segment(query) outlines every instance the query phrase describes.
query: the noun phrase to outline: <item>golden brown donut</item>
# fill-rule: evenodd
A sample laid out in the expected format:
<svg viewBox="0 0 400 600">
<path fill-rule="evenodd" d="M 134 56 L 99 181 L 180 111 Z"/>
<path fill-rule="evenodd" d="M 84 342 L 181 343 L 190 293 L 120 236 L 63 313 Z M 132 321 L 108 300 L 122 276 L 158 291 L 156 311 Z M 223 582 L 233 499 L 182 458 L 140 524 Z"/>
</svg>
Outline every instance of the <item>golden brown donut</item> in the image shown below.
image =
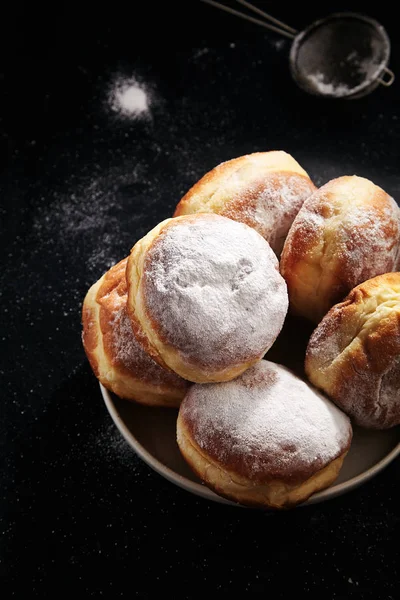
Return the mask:
<svg viewBox="0 0 400 600">
<path fill-rule="evenodd" d="M 360 283 L 377 275 L 396 270 L 400 245 L 400 211 L 394 200 L 380 188 L 367 179 L 355 176 L 343 176 L 328 182 L 306 200 L 294 221 L 287 237 L 281 257 L 280 268 L 288 286 L 291 313 L 319 322 L 333 304 L 342 300 L 351 289 Z"/>
<path fill-rule="evenodd" d="M 168 219 L 159 224 L 134 246 L 129 257 L 126 274 L 128 289 L 128 309 L 135 329 L 146 350 L 155 360 L 171 369 L 186 379 L 194 382 L 225 381 L 233 378 L 260 359 L 274 342 L 283 325 L 288 305 L 286 285 L 279 272 L 277 258 L 266 241 L 253 229 L 246 225 L 215 214 L 197 214 Z"/>
<path fill-rule="evenodd" d="M 83 333 L 82 338 L 85 351 L 95 375 L 106 388 L 123 398 L 148 405 L 178 407 L 188 388 L 188 383 L 175 374 L 162 368 L 145 353 L 134 334 L 126 308 L 127 300 L 127 291 L 125 277 L 127 258 L 114 266 L 90 288 L 84 300 L 82 314 Z"/>
<path fill-rule="evenodd" d="M 369 280 L 354 288 L 342 303 L 335 305 L 327 314 L 311 336 L 307 349 L 305 367 L 307 375 L 311 382 L 326 393 L 360 426 L 377 429 L 385 429 L 400 424 L 400 273 L 388 273 Z"/>
<path fill-rule="evenodd" d="M 174 216 L 204 212 L 213 212 L 244 223 L 256 229 L 270 244 L 275 253 L 279 256 L 288 231 L 296 215 L 306 198 L 312 194 L 316 189 L 306 172 L 291 155 L 281 151 L 271 151 L 253 153 L 230 160 L 219 165 L 205 175 L 189 190 L 176 207 Z"/>
<path fill-rule="evenodd" d="M 232 382 L 192 386 L 181 405 L 177 423 L 177 441 L 183 457 L 205 484 L 221 496 L 245 505 L 278 508 L 287 508 L 304 501 L 314 493 L 331 485 L 338 475 L 352 439 L 352 429 L 348 417 L 326 398 L 283 366 L 263 359 Z"/>
</svg>

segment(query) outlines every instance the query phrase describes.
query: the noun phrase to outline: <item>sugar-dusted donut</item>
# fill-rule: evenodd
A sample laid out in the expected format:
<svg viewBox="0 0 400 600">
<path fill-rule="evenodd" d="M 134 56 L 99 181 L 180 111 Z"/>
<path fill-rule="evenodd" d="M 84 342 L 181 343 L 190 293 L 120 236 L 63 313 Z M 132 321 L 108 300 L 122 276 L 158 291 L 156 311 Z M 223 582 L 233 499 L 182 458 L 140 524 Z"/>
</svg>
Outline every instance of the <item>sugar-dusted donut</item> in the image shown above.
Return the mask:
<svg viewBox="0 0 400 600">
<path fill-rule="evenodd" d="M 204 212 L 213 212 L 244 223 L 256 229 L 270 244 L 279 257 L 288 231 L 304 200 L 314 192 L 316 188 L 306 172 L 290 154 L 282 151 L 270 151 L 249 154 L 222 163 L 203 176 L 185 195 L 177 205 L 174 216 Z"/>
<path fill-rule="evenodd" d="M 287 312 L 288 301 L 286 285 L 279 272 L 277 259 L 267 242 L 253 229 L 246 225 L 215 214 L 195 214 L 166 220 L 158 225 L 133 247 L 127 264 L 128 308 L 135 329 L 141 341 L 145 340 L 145 348 L 161 365 L 165 365 L 186 379 L 196 382 L 224 381 L 234 378 L 261 358 L 272 345 L 281 329 Z"/>
<path fill-rule="evenodd" d="M 343 176 L 328 182 L 306 200 L 295 219 L 287 237 L 281 257 L 280 268 L 288 286 L 291 312 L 318 322 L 334 304 L 342 300 L 353 287 L 375 276 L 397 269 L 400 246 L 400 209 L 392 198 L 380 188 L 367 179 L 355 176 Z"/>
<path fill-rule="evenodd" d="M 330 401 L 283 366 L 262 360 L 233 381 L 224 383 L 192 386 L 181 405 L 177 423 L 177 441 L 183 457 L 206 485 L 222 496 L 245 505 L 278 508 L 290 507 L 304 501 L 314 493 L 329 486 L 338 475 L 352 439 L 352 430 L 349 418 Z"/>
<path fill-rule="evenodd" d="M 158 406 L 178 406 L 187 391 L 189 384 L 174 373 L 164 369 L 145 353 L 134 334 L 126 308 L 127 300 L 127 291 L 125 277 L 127 258 L 114 266 L 91 287 L 84 300 L 82 312 L 83 333 L 82 338 L 85 351 L 94 373 L 101 383 L 108 389 L 123 398 L 144 404 Z"/>
<path fill-rule="evenodd" d="M 330 310 L 317 327 L 311 337 L 307 349 L 305 367 L 307 375 L 311 382 L 328 394 L 341 409 L 351 416 L 355 423 L 366 428 L 385 429 L 400 424 L 400 272 L 384 274 L 371 279 L 354 288 L 342 303 L 337 304 Z"/>
</svg>

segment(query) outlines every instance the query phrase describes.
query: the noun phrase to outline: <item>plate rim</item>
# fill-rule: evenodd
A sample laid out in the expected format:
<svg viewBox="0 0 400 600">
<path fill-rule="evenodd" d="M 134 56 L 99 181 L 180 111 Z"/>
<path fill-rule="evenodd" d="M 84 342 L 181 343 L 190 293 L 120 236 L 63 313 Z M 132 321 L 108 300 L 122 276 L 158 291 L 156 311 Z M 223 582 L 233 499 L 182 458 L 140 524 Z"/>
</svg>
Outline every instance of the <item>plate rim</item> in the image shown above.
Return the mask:
<svg viewBox="0 0 400 600">
<path fill-rule="evenodd" d="M 135 438 L 126 425 L 120 415 L 113 400 L 113 394 L 99 382 L 101 393 L 107 409 L 114 423 L 124 438 L 137 455 L 149 466 L 155 471 L 174 484 L 187 491 L 211 501 L 238 507 L 244 507 L 239 504 L 219 496 L 210 489 L 204 484 L 191 481 L 164 464 L 160 460 L 156 458 Z M 351 491 L 371 479 L 390 464 L 392 461 L 400 455 L 400 440 L 395 447 L 385 456 L 379 461 L 371 467 L 362 473 L 340 484 L 334 485 L 314 494 L 307 500 L 298 506 L 300 507 L 307 506 L 325 501 Z"/>
</svg>

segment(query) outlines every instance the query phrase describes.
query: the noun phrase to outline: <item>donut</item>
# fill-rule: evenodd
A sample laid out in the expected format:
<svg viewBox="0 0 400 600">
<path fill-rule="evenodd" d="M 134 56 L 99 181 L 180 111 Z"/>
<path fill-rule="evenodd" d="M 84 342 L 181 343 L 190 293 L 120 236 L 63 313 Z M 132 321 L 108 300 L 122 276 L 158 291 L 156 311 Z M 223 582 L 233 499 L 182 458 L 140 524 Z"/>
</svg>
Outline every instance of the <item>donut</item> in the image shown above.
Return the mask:
<svg viewBox="0 0 400 600">
<path fill-rule="evenodd" d="M 127 302 L 127 290 L 125 276 L 127 257 L 113 267 L 90 288 L 83 302 L 82 317 L 83 332 L 82 336 L 83 346 L 93 371 L 96 376 L 105 387 L 120 397 L 146 405 L 178 407 L 190 384 L 172 372 L 164 369 L 145 353 L 133 332 L 126 306 Z"/>
<path fill-rule="evenodd" d="M 165 220 L 152 230 L 134 246 L 129 257 L 126 273 L 128 289 L 128 310 L 135 330 L 146 350 L 158 362 L 189 381 L 200 383 L 230 380 L 235 377 L 261 358 L 274 342 L 282 327 L 288 306 L 286 285 L 279 272 L 277 258 L 266 241 L 254 230 L 246 225 L 215 214 L 195 214 Z"/>
<path fill-rule="evenodd" d="M 280 270 L 288 285 L 291 312 L 318 323 L 332 306 L 343 299 L 355 286 L 378 275 L 396 270 L 399 258 L 400 240 L 400 209 L 392 198 L 380 188 L 367 179 L 356 176 L 344 176 L 332 180 L 320 188 L 305 201 L 294 221 L 285 242 L 280 263 Z"/>
<path fill-rule="evenodd" d="M 386 429 L 400 424 L 400 272 L 381 275 L 364 282 L 353 289 L 344 301 L 334 306 L 322 320 L 313 333 L 309 341 L 306 353 L 305 368 L 307 376 L 312 383 L 329 395 L 332 400 L 360 426 L 375 429 Z"/>
<path fill-rule="evenodd" d="M 283 366 L 262 360 L 233 381 L 206 385 L 193 385 L 180 406 L 177 423 L 177 442 L 184 459 L 205 484 L 219 495 L 244 505 L 275 508 L 289 508 L 304 501 L 316 492 L 330 486 L 338 475 L 352 440 L 352 430 L 349 418 L 329 400 Z"/>
<path fill-rule="evenodd" d="M 304 200 L 312 194 L 316 188 L 306 172 L 291 155 L 281 151 L 270 151 L 253 153 L 230 160 L 219 165 L 202 177 L 186 194 L 177 205 L 174 216 L 177 216 L 202 212 L 219 214 L 251 226 L 267 240 L 276 254 L 280 255 L 287 233 Z"/>
</svg>

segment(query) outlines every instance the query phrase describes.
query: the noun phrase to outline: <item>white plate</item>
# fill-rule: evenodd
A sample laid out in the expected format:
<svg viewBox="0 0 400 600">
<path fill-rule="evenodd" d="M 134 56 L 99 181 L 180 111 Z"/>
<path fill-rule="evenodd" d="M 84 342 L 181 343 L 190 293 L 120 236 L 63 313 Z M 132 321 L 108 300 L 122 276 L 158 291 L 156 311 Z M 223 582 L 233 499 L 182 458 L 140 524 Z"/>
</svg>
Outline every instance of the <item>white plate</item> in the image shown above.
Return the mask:
<svg viewBox="0 0 400 600">
<path fill-rule="evenodd" d="M 237 505 L 217 495 L 205 486 L 192 472 L 182 457 L 176 442 L 176 427 L 177 409 L 147 407 L 123 400 L 110 393 L 101 385 L 101 391 L 108 410 L 114 422 L 126 440 L 140 457 L 152 468 L 161 475 L 176 485 L 192 493 L 216 502 Z M 351 448 L 345 460 L 338 479 L 331 487 L 312 496 L 304 505 L 317 503 L 344 494 L 364 483 L 377 474 L 400 454 L 400 427 L 384 431 L 371 431 L 355 427 Z"/>
</svg>

